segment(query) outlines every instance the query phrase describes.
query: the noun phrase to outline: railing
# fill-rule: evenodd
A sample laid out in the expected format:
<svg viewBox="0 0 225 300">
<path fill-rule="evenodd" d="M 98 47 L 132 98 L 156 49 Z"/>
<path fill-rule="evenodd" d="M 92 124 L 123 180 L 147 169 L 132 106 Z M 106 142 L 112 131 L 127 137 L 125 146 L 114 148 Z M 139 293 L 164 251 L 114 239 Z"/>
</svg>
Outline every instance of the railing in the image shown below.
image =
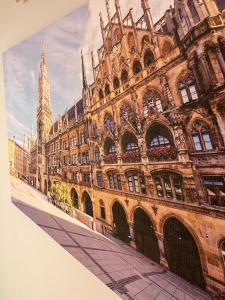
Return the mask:
<svg viewBox="0 0 225 300">
<path fill-rule="evenodd" d="M 123 162 L 128 163 L 133 163 L 140 162 L 141 160 L 140 152 L 138 151 L 129 151 L 122 153 L 121 157 Z"/>
<path fill-rule="evenodd" d="M 171 161 L 176 159 L 177 157 L 177 150 L 174 148 L 170 146 L 161 146 L 157 147 L 153 147 L 148 149 L 147 152 L 148 156 L 150 161 Z"/>
</svg>

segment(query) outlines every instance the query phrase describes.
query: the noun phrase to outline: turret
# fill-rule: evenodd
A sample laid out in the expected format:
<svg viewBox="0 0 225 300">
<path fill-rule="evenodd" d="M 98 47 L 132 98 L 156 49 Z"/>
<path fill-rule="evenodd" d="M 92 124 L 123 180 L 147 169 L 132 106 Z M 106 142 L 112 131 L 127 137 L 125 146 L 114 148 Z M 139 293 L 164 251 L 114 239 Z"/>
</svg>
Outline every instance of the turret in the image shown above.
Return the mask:
<svg viewBox="0 0 225 300">
<path fill-rule="evenodd" d="M 86 107 L 90 106 L 90 93 L 87 81 L 86 72 L 85 67 L 83 54 L 81 49 L 81 54 L 82 68 L 82 72 L 83 86 L 82 95 L 84 103 L 84 107 Z"/>
</svg>

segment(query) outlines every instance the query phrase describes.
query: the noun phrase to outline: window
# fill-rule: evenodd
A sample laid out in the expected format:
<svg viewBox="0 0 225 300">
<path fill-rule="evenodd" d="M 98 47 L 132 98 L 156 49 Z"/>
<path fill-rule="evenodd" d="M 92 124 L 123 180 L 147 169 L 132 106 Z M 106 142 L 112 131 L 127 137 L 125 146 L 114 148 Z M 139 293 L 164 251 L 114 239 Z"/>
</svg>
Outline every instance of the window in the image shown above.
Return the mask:
<svg viewBox="0 0 225 300">
<path fill-rule="evenodd" d="M 100 152 L 99 148 L 96 148 L 95 151 L 95 159 L 97 162 L 100 161 Z"/>
<path fill-rule="evenodd" d="M 221 246 L 221 252 L 224 266 L 225 268 L 225 241 L 222 241 Z"/>
<path fill-rule="evenodd" d="M 71 179 L 76 182 L 78 182 L 78 173 L 76 172 L 72 172 Z"/>
<path fill-rule="evenodd" d="M 178 9 L 178 13 L 180 20 L 182 24 L 183 29 L 185 34 L 188 32 L 191 27 L 189 19 L 187 15 L 184 15 L 182 10 L 180 9 Z"/>
<path fill-rule="evenodd" d="M 63 148 L 64 150 L 68 150 L 69 146 L 68 148 L 68 140 L 64 140 L 63 143 Z"/>
<path fill-rule="evenodd" d="M 99 201 L 100 207 L 100 214 L 102 219 L 106 219 L 105 208 L 104 202 L 101 200 Z"/>
<path fill-rule="evenodd" d="M 115 130 L 115 125 L 112 117 L 108 112 L 105 116 L 104 120 L 104 124 L 105 128 L 106 128 L 112 132 L 113 134 Z"/>
<path fill-rule="evenodd" d="M 144 96 L 143 101 L 143 106 L 144 116 L 147 117 L 151 108 L 155 108 L 156 109 L 160 112 L 164 111 L 163 110 L 160 94 L 154 90 L 147 90 Z"/>
<path fill-rule="evenodd" d="M 206 151 L 213 150 L 213 146 L 211 140 L 210 134 L 208 129 L 202 121 L 196 121 L 193 126 L 192 132 L 192 136 L 194 145 L 196 151 Z"/>
<path fill-rule="evenodd" d="M 77 154 L 72 154 L 71 159 L 71 163 L 72 165 L 76 165 L 77 163 Z"/>
<path fill-rule="evenodd" d="M 164 136 L 159 134 L 160 135 L 158 135 L 153 138 L 152 139 L 150 142 L 150 146 L 153 147 L 163 145 L 169 145 L 170 143 L 167 137 Z"/>
<path fill-rule="evenodd" d="M 104 186 L 103 181 L 103 176 L 102 172 L 98 171 L 96 173 L 97 182 L 97 186 L 101 188 L 105 187 Z"/>
<path fill-rule="evenodd" d="M 179 82 L 179 88 L 182 100 L 184 104 L 195 100 L 198 100 L 198 95 L 195 84 L 194 79 L 189 75 L 188 75 Z"/>
<path fill-rule="evenodd" d="M 85 132 L 81 132 L 80 136 L 80 140 L 81 144 L 85 144 L 87 142 L 86 137 L 86 136 Z"/>
<path fill-rule="evenodd" d="M 125 70 L 123 70 L 121 74 L 121 80 L 122 84 L 126 83 L 128 80 L 128 72 Z"/>
<path fill-rule="evenodd" d="M 89 162 L 89 152 L 83 152 L 82 155 L 82 163 L 84 164 L 88 164 Z"/>
<path fill-rule="evenodd" d="M 112 189 L 118 190 L 122 190 L 121 178 L 119 174 L 118 176 L 115 172 L 112 172 L 108 174 L 109 183 L 109 187 Z"/>
<path fill-rule="evenodd" d="M 99 92 L 99 98 L 100 100 L 104 98 L 104 95 L 102 89 L 100 89 Z"/>
<path fill-rule="evenodd" d="M 141 61 L 136 60 L 135 62 L 134 60 L 133 67 L 133 74 L 135 75 L 141 72 L 142 70 L 142 66 L 140 62 Z"/>
<path fill-rule="evenodd" d="M 105 96 L 109 95 L 110 93 L 110 89 L 109 84 L 106 84 L 105 87 Z"/>
<path fill-rule="evenodd" d="M 83 173 L 83 182 L 88 184 L 88 182 L 89 184 L 91 180 L 90 173 Z"/>
<path fill-rule="evenodd" d="M 151 50 L 149 49 L 148 48 L 145 52 L 144 57 L 144 66 L 147 67 L 153 63 L 154 61 L 154 56 Z"/>
<path fill-rule="evenodd" d="M 193 2 L 193 0 L 188 0 L 187 3 L 188 6 L 192 16 L 193 20 L 195 24 L 199 22 L 200 20 L 198 13 L 195 6 Z"/>
<path fill-rule="evenodd" d="M 225 207 L 225 185 L 223 176 L 210 175 L 206 175 L 204 176 L 203 177 L 203 181 L 206 191 L 209 200 L 211 205 L 220 206 Z"/>
<path fill-rule="evenodd" d="M 180 201 L 184 200 L 183 199 L 182 186 L 182 178 L 180 175 L 166 171 L 153 175 L 154 180 L 156 189 L 156 192 L 159 197 L 163 197 L 169 199 L 174 199 Z"/>
<path fill-rule="evenodd" d="M 118 89 L 120 85 L 120 83 L 118 77 L 114 77 L 113 82 L 114 89 Z"/>
<path fill-rule="evenodd" d="M 130 192 L 140 193 L 142 194 L 146 194 L 146 190 L 145 179 L 143 175 L 138 173 L 128 173 L 127 175 L 128 183 L 128 187 Z"/>
</svg>

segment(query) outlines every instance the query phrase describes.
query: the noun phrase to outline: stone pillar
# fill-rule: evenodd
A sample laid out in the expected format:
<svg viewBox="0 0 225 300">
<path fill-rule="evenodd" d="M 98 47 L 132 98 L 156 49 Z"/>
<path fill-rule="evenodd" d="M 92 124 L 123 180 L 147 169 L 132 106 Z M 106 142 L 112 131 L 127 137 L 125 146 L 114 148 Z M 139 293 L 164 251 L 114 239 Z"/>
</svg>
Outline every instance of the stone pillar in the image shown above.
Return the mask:
<svg viewBox="0 0 225 300">
<path fill-rule="evenodd" d="M 163 234 L 162 234 L 158 232 L 156 232 L 156 234 L 158 241 L 160 253 L 160 264 L 165 267 L 169 269 L 168 264 L 166 257 L 164 245 L 164 239 Z"/>
<path fill-rule="evenodd" d="M 203 89 L 202 86 L 202 84 L 199 74 L 197 67 L 197 64 L 195 60 L 194 59 L 190 61 L 189 62 L 189 67 L 192 71 L 194 75 L 197 87 L 201 95 Z"/>
<path fill-rule="evenodd" d="M 204 74 L 207 81 L 207 87 L 208 85 L 207 89 L 208 89 L 213 86 L 213 81 L 212 77 L 210 73 L 210 71 L 206 57 L 206 54 L 204 50 L 203 52 L 199 54 L 199 59 L 202 65 L 204 70 Z"/>
<path fill-rule="evenodd" d="M 134 224 L 131 222 L 129 222 L 128 226 L 129 224 L 130 239 L 130 246 L 136 249 L 135 239 L 134 230 Z"/>
<path fill-rule="evenodd" d="M 171 92 L 168 81 L 168 77 L 167 79 L 166 75 L 161 75 L 160 77 L 160 81 L 162 88 L 165 101 L 165 103 L 162 103 L 164 109 L 166 109 L 172 106 L 174 106 L 173 100 Z"/>
<path fill-rule="evenodd" d="M 222 136 L 224 145 L 225 145 L 225 104 L 219 103 L 221 104 L 217 105 L 217 110 L 214 111 L 214 113 L 216 117 L 220 131 L 221 135 Z"/>
<path fill-rule="evenodd" d="M 220 68 L 224 78 L 225 80 L 225 63 L 221 52 L 218 44 L 216 44 L 213 49 L 216 55 L 217 60 L 219 64 Z"/>
</svg>

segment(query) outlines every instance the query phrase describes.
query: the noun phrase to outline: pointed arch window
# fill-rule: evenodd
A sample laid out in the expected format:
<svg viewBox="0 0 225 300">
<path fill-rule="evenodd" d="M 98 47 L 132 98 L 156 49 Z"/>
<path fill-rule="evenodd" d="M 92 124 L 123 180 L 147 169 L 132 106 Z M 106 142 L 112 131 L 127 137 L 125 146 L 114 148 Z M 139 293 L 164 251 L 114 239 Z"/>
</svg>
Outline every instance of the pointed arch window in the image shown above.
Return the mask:
<svg viewBox="0 0 225 300">
<path fill-rule="evenodd" d="M 126 70 L 122 70 L 121 76 L 121 80 L 122 84 L 125 84 L 128 80 L 128 72 Z"/>
<path fill-rule="evenodd" d="M 207 126 L 201 121 L 196 121 L 193 126 L 192 131 L 192 137 L 195 149 L 195 151 L 206 151 L 213 150 L 213 147 L 211 139 L 211 135 L 209 130 Z"/>
<path fill-rule="evenodd" d="M 113 85 L 114 89 L 118 89 L 120 86 L 120 82 L 118 78 L 119 77 L 114 77 L 113 81 Z"/>
<path fill-rule="evenodd" d="M 195 25 L 196 24 L 201 21 L 200 20 L 200 19 L 196 8 L 193 2 L 193 0 L 188 0 L 187 3 L 189 9 Z"/>
<path fill-rule="evenodd" d="M 191 29 L 191 27 L 189 19 L 187 15 L 184 15 L 183 11 L 180 9 L 178 9 L 178 14 L 184 30 L 185 34 Z"/>
<path fill-rule="evenodd" d="M 135 75 L 141 72 L 142 70 L 142 66 L 139 60 L 135 60 L 133 64 L 133 74 Z"/>
<path fill-rule="evenodd" d="M 144 57 L 144 66 L 145 68 L 151 65 L 154 61 L 154 56 L 151 50 L 149 49 L 148 48 L 145 52 Z"/>
<path fill-rule="evenodd" d="M 104 125 L 106 129 L 107 129 L 113 133 L 115 132 L 115 124 L 114 122 L 111 114 L 107 113 L 105 116 L 104 121 Z"/>
<path fill-rule="evenodd" d="M 188 75 L 182 79 L 179 83 L 179 89 L 182 100 L 184 104 L 185 104 L 192 101 L 198 100 L 198 94 L 194 79 L 193 78 L 192 76 Z"/>
<path fill-rule="evenodd" d="M 110 87 L 108 83 L 105 85 L 105 96 L 108 96 L 110 93 Z"/>
<path fill-rule="evenodd" d="M 160 112 L 164 111 L 163 110 L 160 94 L 154 90 L 147 90 L 147 91 L 144 96 L 143 102 L 143 106 L 144 116 L 147 117 L 149 113 L 149 112 L 152 107 L 156 109 Z"/>
<path fill-rule="evenodd" d="M 100 89 L 99 92 L 99 98 L 100 100 L 104 98 L 104 95 L 102 89 Z"/>
</svg>

